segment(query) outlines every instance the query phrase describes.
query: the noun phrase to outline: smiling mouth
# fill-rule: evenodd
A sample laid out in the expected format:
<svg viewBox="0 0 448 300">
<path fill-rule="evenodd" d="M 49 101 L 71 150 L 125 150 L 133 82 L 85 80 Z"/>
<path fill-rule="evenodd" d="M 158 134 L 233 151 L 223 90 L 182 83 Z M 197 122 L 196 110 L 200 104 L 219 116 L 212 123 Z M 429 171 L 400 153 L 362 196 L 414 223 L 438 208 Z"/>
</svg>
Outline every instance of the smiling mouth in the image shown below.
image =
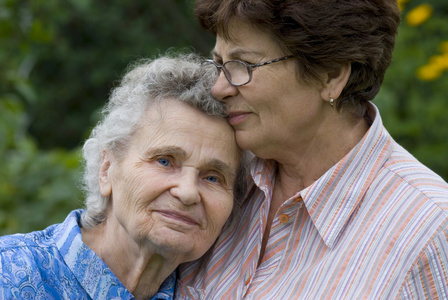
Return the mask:
<svg viewBox="0 0 448 300">
<path fill-rule="evenodd" d="M 155 211 L 158 213 L 163 216 L 172 220 L 178 221 L 189 225 L 198 226 L 200 225 L 198 221 L 193 218 L 187 216 L 176 212 L 170 211 Z"/>
<path fill-rule="evenodd" d="M 248 117 L 250 113 L 246 112 L 230 112 L 227 119 L 229 124 L 232 125 L 236 125 L 241 123 Z"/>
</svg>

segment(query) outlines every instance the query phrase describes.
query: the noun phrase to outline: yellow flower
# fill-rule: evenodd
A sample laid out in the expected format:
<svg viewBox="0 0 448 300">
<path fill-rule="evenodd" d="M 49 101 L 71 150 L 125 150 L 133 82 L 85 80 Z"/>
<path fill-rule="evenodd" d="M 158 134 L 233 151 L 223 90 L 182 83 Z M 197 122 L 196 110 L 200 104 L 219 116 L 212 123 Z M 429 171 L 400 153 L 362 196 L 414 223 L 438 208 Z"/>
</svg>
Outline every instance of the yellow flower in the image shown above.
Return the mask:
<svg viewBox="0 0 448 300">
<path fill-rule="evenodd" d="M 416 73 L 417 78 L 423 81 L 432 81 L 437 79 L 441 76 L 442 72 L 440 69 L 431 64 L 427 65 L 425 65 L 419 68 Z"/>
<path fill-rule="evenodd" d="M 442 74 L 444 72 L 448 70 L 448 41 L 446 41 L 441 43 L 440 47 L 443 52 L 443 50 L 447 51 L 440 55 L 434 55 L 430 57 L 427 64 L 422 66 L 416 70 L 416 74 L 417 78 L 423 81 L 430 81 L 438 79 Z"/>
<path fill-rule="evenodd" d="M 429 61 L 429 64 L 436 68 L 441 69 L 439 70 L 443 71 L 448 69 L 448 53 L 441 55 L 436 55 L 431 57 Z"/>
<path fill-rule="evenodd" d="M 427 20 L 431 15 L 433 10 L 431 5 L 427 4 L 421 4 L 413 9 L 407 14 L 406 18 L 406 22 L 411 26 L 417 26 L 421 24 Z"/>
</svg>

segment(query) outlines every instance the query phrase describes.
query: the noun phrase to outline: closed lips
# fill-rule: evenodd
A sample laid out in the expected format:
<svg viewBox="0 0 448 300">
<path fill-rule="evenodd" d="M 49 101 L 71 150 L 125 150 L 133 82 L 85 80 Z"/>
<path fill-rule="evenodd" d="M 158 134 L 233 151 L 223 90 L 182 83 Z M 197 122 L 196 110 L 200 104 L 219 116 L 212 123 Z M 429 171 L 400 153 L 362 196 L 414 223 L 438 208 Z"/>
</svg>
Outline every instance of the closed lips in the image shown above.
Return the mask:
<svg viewBox="0 0 448 300">
<path fill-rule="evenodd" d="M 189 223 L 193 225 L 200 225 L 200 221 L 197 219 L 193 217 L 186 215 L 186 214 L 174 211 L 163 211 L 159 210 L 157 212 L 166 217 L 173 219 L 184 221 L 185 223 Z"/>
</svg>

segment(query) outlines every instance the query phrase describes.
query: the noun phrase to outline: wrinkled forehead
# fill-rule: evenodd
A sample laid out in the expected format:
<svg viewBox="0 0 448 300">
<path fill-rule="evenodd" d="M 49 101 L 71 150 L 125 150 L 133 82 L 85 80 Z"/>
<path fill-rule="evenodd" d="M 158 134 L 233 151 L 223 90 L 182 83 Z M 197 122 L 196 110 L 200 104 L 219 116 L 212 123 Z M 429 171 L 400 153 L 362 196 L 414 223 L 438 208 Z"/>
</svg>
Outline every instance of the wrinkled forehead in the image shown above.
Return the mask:
<svg viewBox="0 0 448 300">
<path fill-rule="evenodd" d="M 207 112 L 204 109 L 196 107 L 187 101 L 180 100 L 173 98 L 167 98 L 154 101 L 146 108 L 141 124 L 150 125 L 171 125 L 176 127 L 176 125 L 182 122 L 195 122 L 198 128 L 204 123 L 208 126 L 218 126 L 223 127 L 223 130 L 231 130 L 231 126 L 227 123 L 225 114 L 218 112 L 211 111 Z M 166 122 L 168 124 L 160 123 L 162 122 Z M 182 127 L 177 126 L 180 130 Z"/>
<path fill-rule="evenodd" d="M 142 135 L 142 139 L 146 141 L 145 148 L 154 145 L 159 145 L 156 147 L 172 146 L 181 147 L 187 154 L 192 154 L 198 151 L 203 151 L 204 155 L 215 155 L 220 156 L 229 163 L 239 158 L 241 151 L 236 144 L 235 135 L 233 130 L 224 117 L 218 116 L 210 116 L 188 104 L 178 101 L 173 100 L 164 102 L 147 110 L 138 135 Z"/>
</svg>

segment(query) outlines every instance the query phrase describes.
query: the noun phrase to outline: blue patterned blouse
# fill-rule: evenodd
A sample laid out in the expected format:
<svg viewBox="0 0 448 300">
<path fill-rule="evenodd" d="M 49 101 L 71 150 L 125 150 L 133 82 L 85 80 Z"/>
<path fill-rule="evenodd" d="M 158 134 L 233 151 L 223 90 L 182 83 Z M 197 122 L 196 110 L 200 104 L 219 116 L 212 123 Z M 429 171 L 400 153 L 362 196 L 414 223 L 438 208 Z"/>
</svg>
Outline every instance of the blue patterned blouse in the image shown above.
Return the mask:
<svg viewBox="0 0 448 300">
<path fill-rule="evenodd" d="M 71 212 L 63 223 L 50 226 L 47 229 L 26 234 L 17 234 L 0 237 L 0 299 L 134 299 L 134 297 L 96 254 L 83 243 L 79 223 L 82 210 L 76 210 Z M 173 299 L 177 272 L 173 272 L 164 282 L 157 293 L 150 300 Z"/>
</svg>

